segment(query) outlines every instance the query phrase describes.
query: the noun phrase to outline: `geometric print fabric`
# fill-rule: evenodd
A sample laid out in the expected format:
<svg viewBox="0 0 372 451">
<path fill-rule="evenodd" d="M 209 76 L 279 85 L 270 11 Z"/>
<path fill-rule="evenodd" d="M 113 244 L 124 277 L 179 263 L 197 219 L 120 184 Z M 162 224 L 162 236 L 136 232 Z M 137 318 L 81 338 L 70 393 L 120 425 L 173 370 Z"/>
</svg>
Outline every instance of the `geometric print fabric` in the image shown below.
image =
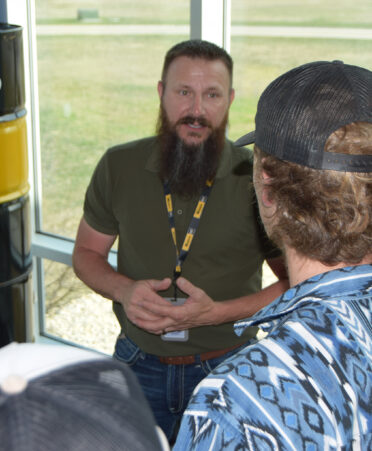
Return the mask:
<svg viewBox="0 0 372 451">
<path fill-rule="evenodd" d="M 313 451 L 336 450 L 372 450 L 372 368 L 371 364 L 372 348 L 371 310 L 372 304 L 372 265 L 363 265 L 331 271 L 308 280 L 292 288 L 248 320 L 239 321 L 235 327 L 238 334 L 250 325 L 258 325 L 263 332 L 264 338 L 250 343 L 220 365 L 197 387 L 185 413 L 174 450 L 299 450 Z"/>
</svg>

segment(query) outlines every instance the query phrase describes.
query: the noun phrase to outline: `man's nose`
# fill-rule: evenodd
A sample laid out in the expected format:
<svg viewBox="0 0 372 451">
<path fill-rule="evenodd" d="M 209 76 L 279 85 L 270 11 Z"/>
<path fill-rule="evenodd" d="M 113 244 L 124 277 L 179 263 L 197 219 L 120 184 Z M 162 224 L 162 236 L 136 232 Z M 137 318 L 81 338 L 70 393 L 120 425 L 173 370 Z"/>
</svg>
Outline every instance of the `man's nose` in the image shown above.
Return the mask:
<svg viewBox="0 0 372 451">
<path fill-rule="evenodd" d="M 193 96 L 191 108 L 191 113 L 196 117 L 204 115 L 205 111 L 204 110 L 204 104 L 202 95 L 197 95 L 197 94 Z"/>
</svg>

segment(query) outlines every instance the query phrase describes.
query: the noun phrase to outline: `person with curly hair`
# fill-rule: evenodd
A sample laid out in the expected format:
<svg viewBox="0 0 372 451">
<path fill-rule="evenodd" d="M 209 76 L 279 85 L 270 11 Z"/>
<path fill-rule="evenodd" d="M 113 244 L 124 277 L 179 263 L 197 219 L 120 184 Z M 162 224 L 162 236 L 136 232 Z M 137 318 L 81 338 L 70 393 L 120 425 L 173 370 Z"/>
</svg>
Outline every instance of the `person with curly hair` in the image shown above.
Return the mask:
<svg viewBox="0 0 372 451">
<path fill-rule="evenodd" d="M 250 318 L 236 322 L 235 330 L 238 336 L 249 326 L 258 326 L 261 331 L 255 343 L 251 343 L 217 367 L 196 389 L 185 412 L 174 450 L 299 450 L 372 450 L 372 367 L 371 363 L 372 245 L 372 71 L 338 61 L 318 61 L 295 68 L 273 81 L 261 95 L 257 109 L 255 130 L 239 139 L 236 145 L 254 144 L 254 183 L 261 217 L 268 235 L 284 252 L 291 288 Z"/>
</svg>

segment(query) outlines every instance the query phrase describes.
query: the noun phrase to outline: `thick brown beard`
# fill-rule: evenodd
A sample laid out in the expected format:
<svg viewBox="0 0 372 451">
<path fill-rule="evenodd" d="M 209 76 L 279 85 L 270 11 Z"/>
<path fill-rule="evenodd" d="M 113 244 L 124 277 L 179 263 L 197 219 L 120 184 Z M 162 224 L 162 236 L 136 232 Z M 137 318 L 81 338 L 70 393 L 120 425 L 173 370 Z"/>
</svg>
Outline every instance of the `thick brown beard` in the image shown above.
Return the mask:
<svg viewBox="0 0 372 451">
<path fill-rule="evenodd" d="M 225 117 L 219 127 L 213 128 L 204 118 L 183 118 L 174 125 L 171 124 L 162 105 L 161 104 L 157 125 L 157 135 L 161 145 L 160 176 L 163 181 L 167 180 L 172 193 L 187 199 L 199 195 L 204 187 L 207 180 L 213 178 L 216 174 L 221 154 L 224 146 L 226 126 L 228 121 L 228 113 Z M 208 126 L 212 131 L 210 135 L 204 142 L 194 145 L 189 145 L 182 140 L 178 135 L 176 131 L 176 126 L 180 123 L 184 123 L 193 119 L 198 119 L 199 123 Z"/>
</svg>

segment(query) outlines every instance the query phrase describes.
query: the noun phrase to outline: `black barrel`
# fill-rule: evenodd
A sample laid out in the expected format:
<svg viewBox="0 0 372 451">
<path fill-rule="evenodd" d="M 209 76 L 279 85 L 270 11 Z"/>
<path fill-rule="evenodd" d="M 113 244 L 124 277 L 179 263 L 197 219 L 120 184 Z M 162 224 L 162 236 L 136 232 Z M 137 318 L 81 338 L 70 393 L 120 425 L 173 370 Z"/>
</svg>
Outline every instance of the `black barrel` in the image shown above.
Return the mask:
<svg viewBox="0 0 372 451">
<path fill-rule="evenodd" d="M 28 195 L 10 202 L 0 204 L 0 347 L 13 341 L 21 342 L 26 341 L 28 316 L 31 305 L 31 274 L 32 264 L 31 253 L 30 214 L 29 200 Z"/>
<path fill-rule="evenodd" d="M 0 23 L 0 30 L 0 347 L 13 341 L 24 342 L 30 336 L 31 324 L 30 314 L 32 302 L 31 272 L 32 266 L 31 254 L 30 211 L 28 192 L 29 188 L 27 177 L 28 172 L 24 72 L 23 56 L 22 27 L 8 24 Z"/>
<path fill-rule="evenodd" d="M 15 25 L 0 23 L 0 116 L 12 115 L 16 117 L 20 115 L 24 115 L 25 97 L 24 68 L 23 52 L 22 27 Z"/>
</svg>

